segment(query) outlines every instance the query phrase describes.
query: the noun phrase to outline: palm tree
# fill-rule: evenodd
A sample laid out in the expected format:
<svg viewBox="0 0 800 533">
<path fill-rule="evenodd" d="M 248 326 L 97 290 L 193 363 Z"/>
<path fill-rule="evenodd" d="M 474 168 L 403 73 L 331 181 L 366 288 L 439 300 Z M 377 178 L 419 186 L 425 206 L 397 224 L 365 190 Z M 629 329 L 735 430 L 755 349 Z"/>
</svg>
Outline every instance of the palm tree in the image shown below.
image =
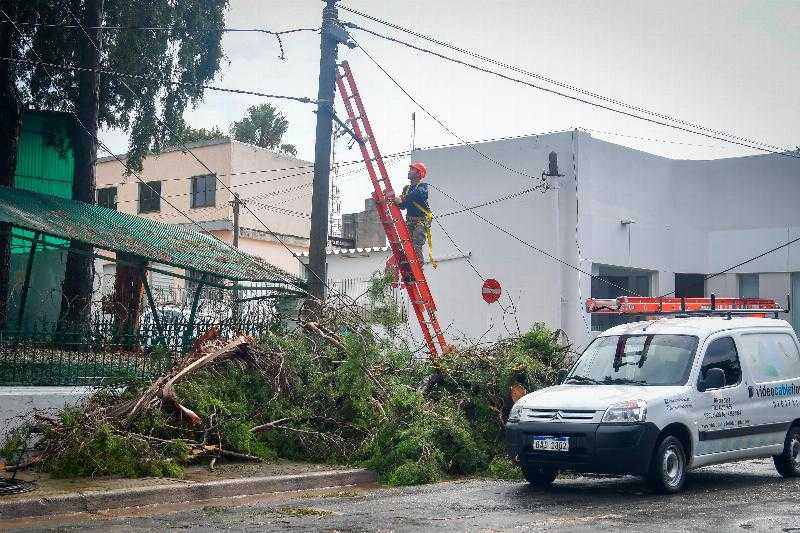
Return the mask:
<svg viewBox="0 0 800 533">
<path fill-rule="evenodd" d="M 270 104 L 262 104 L 248 108 L 247 114 L 242 120 L 233 122 L 230 127 L 230 133 L 235 140 L 282 152 L 289 155 L 295 156 L 297 152 L 295 145 L 280 143 L 288 128 L 288 121 L 283 114 Z"/>
</svg>

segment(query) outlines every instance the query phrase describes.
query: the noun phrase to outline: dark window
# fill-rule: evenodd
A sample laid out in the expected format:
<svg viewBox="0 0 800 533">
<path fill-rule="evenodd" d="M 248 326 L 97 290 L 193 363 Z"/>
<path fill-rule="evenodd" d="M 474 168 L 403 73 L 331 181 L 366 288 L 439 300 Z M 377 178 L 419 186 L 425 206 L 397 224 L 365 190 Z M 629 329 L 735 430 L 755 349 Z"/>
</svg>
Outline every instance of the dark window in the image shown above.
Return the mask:
<svg viewBox="0 0 800 533">
<path fill-rule="evenodd" d="M 688 298 L 699 297 L 704 297 L 706 276 L 703 274 L 679 274 L 675 274 L 675 296 Z"/>
<path fill-rule="evenodd" d="M 711 342 L 706 351 L 701 368 L 701 379 L 705 379 L 708 370 L 712 368 L 720 368 L 725 372 L 726 386 L 737 385 L 741 379 L 741 368 L 737 351 L 734 341 L 731 337 L 721 337 Z"/>
<path fill-rule="evenodd" d="M 97 190 L 97 204 L 103 207 L 111 209 L 117 209 L 117 187 L 108 187 L 106 188 L 101 188 Z"/>
<path fill-rule="evenodd" d="M 741 298 L 759 298 L 759 274 L 738 274 L 739 296 Z"/>
<path fill-rule="evenodd" d="M 194 208 L 206 207 L 215 205 L 216 179 L 214 175 L 205 175 L 192 177 L 191 184 L 192 189 L 191 194 L 192 198 L 191 207 Z"/>
<path fill-rule="evenodd" d="M 139 183 L 139 213 L 157 212 L 160 211 L 161 187 L 161 181 L 152 181 L 145 183 Z"/>
</svg>

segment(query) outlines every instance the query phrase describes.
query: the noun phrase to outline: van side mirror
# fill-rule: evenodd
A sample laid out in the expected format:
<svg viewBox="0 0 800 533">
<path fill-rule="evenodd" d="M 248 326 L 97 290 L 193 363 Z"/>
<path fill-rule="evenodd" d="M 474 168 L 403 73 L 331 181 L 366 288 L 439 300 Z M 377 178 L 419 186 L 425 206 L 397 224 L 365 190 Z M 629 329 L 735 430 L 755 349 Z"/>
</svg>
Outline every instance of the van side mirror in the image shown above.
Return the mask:
<svg viewBox="0 0 800 533">
<path fill-rule="evenodd" d="M 726 384 L 726 380 L 724 370 L 714 367 L 716 368 L 710 368 L 706 373 L 705 379 L 701 381 L 700 386 L 701 391 L 712 389 L 723 388 Z"/>
<path fill-rule="evenodd" d="M 569 369 L 564 368 L 557 370 L 556 380 L 556 384 L 560 384 L 563 383 L 567 376 L 569 372 Z"/>
</svg>

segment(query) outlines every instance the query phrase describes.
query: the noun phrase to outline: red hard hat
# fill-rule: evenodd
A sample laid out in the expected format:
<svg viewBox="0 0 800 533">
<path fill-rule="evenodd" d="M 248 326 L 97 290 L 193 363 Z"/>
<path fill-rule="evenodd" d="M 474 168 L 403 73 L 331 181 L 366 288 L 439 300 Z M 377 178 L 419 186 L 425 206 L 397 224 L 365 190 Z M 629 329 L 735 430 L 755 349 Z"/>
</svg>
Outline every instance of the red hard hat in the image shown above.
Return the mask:
<svg viewBox="0 0 800 533">
<path fill-rule="evenodd" d="M 410 168 L 412 168 L 418 171 L 420 175 L 421 179 L 425 177 L 427 173 L 427 170 L 425 166 L 422 162 L 416 161 L 418 162 L 413 162 L 410 166 Z"/>
</svg>

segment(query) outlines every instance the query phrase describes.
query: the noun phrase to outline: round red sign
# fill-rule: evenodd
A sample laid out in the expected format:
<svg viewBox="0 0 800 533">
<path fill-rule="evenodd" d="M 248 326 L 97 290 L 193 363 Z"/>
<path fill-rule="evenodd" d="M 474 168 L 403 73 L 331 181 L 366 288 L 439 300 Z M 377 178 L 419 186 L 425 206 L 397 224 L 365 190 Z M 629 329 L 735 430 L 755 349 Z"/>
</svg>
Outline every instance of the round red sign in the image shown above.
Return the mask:
<svg viewBox="0 0 800 533">
<path fill-rule="evenodd" d="M 482 288 L 482 296 L 485 301 L 490 304 L 498 301 L 501 295 L 502 291 L 500 283 L 496 279 L 490 278 L 485 281 Z"/>
</svg>

